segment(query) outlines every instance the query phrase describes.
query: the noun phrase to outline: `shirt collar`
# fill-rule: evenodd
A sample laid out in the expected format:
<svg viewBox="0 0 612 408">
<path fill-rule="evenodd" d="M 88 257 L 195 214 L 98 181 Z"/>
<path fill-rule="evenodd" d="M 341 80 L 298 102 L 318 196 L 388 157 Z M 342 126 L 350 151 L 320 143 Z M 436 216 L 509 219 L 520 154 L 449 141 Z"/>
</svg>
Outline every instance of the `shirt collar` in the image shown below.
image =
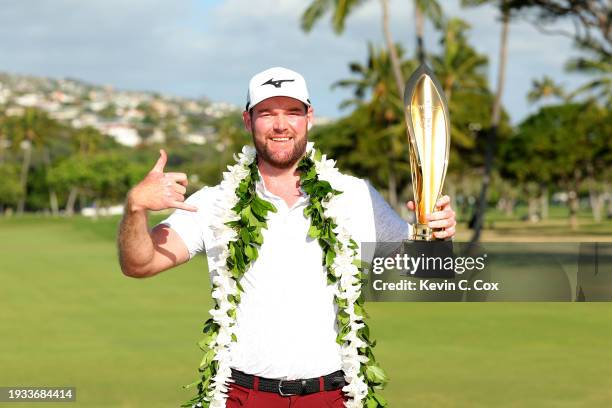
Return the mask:
<svg viewBox="0 0 612 408">
<path fill-rule="evenodd" d="M 259 180 L 255 184 L 256 192 L 263 198 L 278 202 L 281 202 L 286 205 L 285 201 L 280 197 L 269 191 L 266 187 L 262 176 L 258 169 Z M 308 201 L 308 196 L 303 190 L 301 186 L 299 187 L 300 197 L 296 202 L 293 207 L 300 206 Z"/>
</svg>

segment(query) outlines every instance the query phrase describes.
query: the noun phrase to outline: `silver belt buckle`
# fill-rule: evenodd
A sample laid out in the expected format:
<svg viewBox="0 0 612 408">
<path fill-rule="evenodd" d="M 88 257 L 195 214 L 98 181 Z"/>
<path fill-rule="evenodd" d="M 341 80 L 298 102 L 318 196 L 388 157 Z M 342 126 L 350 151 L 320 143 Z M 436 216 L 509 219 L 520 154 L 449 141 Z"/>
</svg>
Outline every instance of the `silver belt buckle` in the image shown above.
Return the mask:
<svg viewBox="0 0 612 408">
<path fill-rule="evenodd" d="M 283 393 L 282 388 L 283 381 L 286 381 L 281 379 L 278 384 L 278 391 L 280 395 L 285 397 L 295 395 L 297 394 L 290 394 L 292 393 L 287 394 Z"/>
<path fill-rule="evenodd" d="M 283 381 L 292 382 L 300 382 L 296 380 L 291 380 L 281 379 L 280 381 L 279 379 L 278 390 L 279 394 L 284 397 L 297 395 L 301 395 L 301 394 L 291 393 L 287 393 L 287 394 L 282 391 L 282 387 Z M 302 380 L 301 383 L 302 389 L 302 395 L 306 384 L 306 380 Z"/>
</svg>

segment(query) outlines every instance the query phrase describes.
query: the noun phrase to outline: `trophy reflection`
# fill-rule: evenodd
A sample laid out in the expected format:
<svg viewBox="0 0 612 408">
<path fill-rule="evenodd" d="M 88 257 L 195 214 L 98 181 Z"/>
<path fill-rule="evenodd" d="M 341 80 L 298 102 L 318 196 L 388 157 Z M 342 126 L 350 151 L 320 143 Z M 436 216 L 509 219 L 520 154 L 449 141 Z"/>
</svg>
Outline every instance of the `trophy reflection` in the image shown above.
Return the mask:
<svg viewBox="0 0 612 408">
<path fill-rule="evenodd" d="M 428 241 L 437 240 L 433 235 L 434 230 L 427 226 L 426 214 L 436 211 L 436 202 L 441 195 L 448 164 L 450 140 L 450 123 L 447 103 L 442 88 L 431 70 L 425 64 L 421 64 L 406 83 L 404 98 L 405 114 L 408 131 L 410 148 L 410 160 L 415 204 L 416 222 L 412 227 L 412 239 L 418 241 Z"/>
</svg>

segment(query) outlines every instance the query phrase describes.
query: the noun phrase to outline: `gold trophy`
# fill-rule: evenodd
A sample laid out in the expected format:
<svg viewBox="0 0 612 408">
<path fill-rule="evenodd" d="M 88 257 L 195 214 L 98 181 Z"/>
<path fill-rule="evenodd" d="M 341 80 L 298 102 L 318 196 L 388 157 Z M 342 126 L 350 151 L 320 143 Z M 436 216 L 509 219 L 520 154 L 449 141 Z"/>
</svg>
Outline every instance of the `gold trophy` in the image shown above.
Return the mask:
<svg viewBox="0 0 612 408">
<path fill-rule="evenodd" d="M 410 160 L 414 194 L 416 221 L 412 229 L 412 239 L 416 241 L 432 241 L 437 239 L 433 235 L 433 230 L 427 226 L 426 215 L 436 210 L 435 204 L 441 194 L 448 164 L 450 141 L 450 125 L 448 107 L 442 88 L 430 68 L 424 63 L 419 66 L 406 83 L 404 98 L 405 114 L 408 131 L 410 148 Z"/>
</svg>

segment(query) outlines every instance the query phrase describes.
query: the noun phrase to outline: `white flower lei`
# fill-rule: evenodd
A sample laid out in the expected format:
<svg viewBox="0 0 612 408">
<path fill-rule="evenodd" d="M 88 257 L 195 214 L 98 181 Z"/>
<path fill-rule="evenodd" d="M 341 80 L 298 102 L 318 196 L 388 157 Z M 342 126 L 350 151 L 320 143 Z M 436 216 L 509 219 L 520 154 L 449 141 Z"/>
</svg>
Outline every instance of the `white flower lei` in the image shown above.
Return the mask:
<svg viewBox="0 0 612 408">
<path fill-rule="evenodd" d="M 256 157 L 256 150 L 250 146 L 244 146 L 241 153 L 234 157 L 237 163 L 228 167 L 228 171 L 223 173 L 223 180 L 220 185 L 221 193 L 215 204 L 213 212 L 212 231 L 217 245 L 209 250 L 210 269 L 214 272 L 212 296 L 217 306 L 209 311 L 217 328 L 216 334 L 204 340 L 204 348 L 208 351 L 201 362 L 201 368 L 216 363 L 216 372 L 207 384 L 199 383 L 200 391 L 204 396 L 194 400 L 193 407 L 225 408 L 229 383 L 231 378 L 232 357 L 230 351 L 230 343 L 236 340 L 236 310 L 241 289 L 227 263 L 230 252 L 230 244 L 239 240 L 239 233 L 227 224 L 242 218 L 233 209 L 240 200 L 236 192 L 241 182 L 251 173 L 252 165 Z M 359 352 L 360 348 L 369 347 L 369 341 L 365 341 L 359 332 L 364 326 L 361 306 L 355 305 L 361 293 L 360 271 L 358 267 L 360 256 L 360 247 L 354 243 L 346 226 L 349 221 L 341 207 L 337 194 L 328 193 L 321 202 L 324 217 L 332 220 L 337 225 L 333 230 L 336 237 L 334 248 L 335 256 L 328 269 L 337 278 L 336 283 L 335 295 L 343 304 L 343 312 L 349 317 L 345 325 L 348 329 L 341 338 L 342 342 L 341 348 L 342 368 L 347 385 L 343 387 L 344 394 L 349 398 L 345 405 L 348 408 L 363 408 L 366 397 L 371 398 L 382 406 L 387 405 L 380 395 L 368 396 L 369 390 L 368 381 L 361 372 L 366 371 L 370 377 L 370 368 L 384 380 L 384 372 L 377 366 L 362 370 L 371 358 Z M 335 166 L 335 161 L 320 155 L 314 148 L 313 143 L 307 143 L 306 156 L 313 160 L 318 179 L 328 182 L 332 187 L 336 186 L 341 175 Z"/>
</svg>

